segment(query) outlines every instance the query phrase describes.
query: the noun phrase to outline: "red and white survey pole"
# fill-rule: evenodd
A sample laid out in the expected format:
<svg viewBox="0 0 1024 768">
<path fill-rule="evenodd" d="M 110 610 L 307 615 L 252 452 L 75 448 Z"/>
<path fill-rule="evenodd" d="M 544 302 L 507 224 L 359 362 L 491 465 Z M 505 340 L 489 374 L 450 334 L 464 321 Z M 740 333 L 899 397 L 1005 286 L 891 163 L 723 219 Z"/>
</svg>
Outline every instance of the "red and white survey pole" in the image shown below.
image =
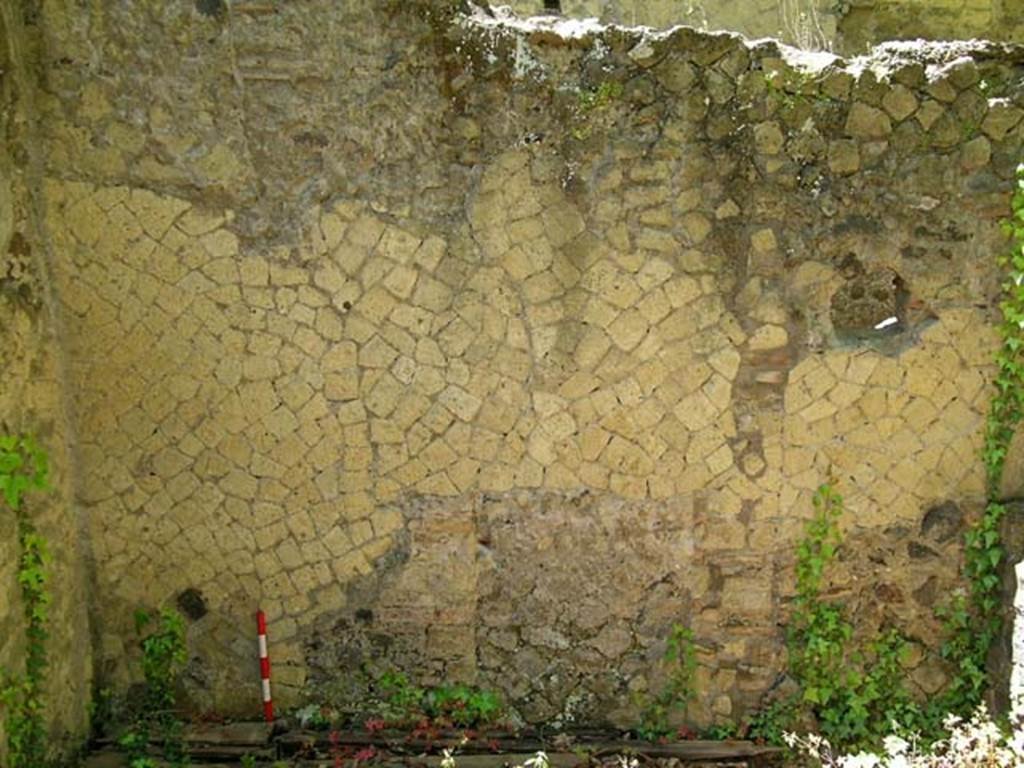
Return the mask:
<svg viewBox="0 0 1024 768">
<path fill-rule="evenodd" d="M 266 722 L 270 723 L 274 720 L 270 681 L 270 662 L 268 653 L 266 621 L 265 613 L 261 610 L 257 610 L 257 618 L 258 640 L 264 717 Z"/>
</svg>

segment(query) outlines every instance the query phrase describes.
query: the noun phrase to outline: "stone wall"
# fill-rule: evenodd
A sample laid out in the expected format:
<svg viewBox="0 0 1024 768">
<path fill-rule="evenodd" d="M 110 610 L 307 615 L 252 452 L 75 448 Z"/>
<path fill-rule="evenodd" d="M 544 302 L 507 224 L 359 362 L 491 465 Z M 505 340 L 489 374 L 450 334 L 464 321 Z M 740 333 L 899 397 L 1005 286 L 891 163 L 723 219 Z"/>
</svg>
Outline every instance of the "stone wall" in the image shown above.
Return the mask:
<svg viewBox="0 0 1024 768">
<path fill-rule="evenodd" d="M 999 229 L 1024 137 L 1020 50 L 983 44 L 883 49 L 856 64 L 679 28 L 669 35 L 450 15 L 439 3 L 191 2 L 90 5 L 50 0 L 43 6 L 47 229 L 64 313 L 82 483 L 96 559 L 97 666 L 103 680 L 122 689 L 132 679 L 133 609 L 177 600 L 190 610 L 188 688 L 196 707 L 253 713 L 258 704 L 252 613 L 267 609 L 279 703 L 359 697 L 361 668 L 400 667 L 424 683 L 459 679 L 499 689 L 526 720 L 633 721 L 635 693 L 658 683 L 657 662 L 673 623 L 690 625 L 699 644 L 697 722 L 740 716 L 777 682 L 784 664 L 783 629 L 793 588 L 793 556 L 814 487 L 832 476 L 847 499 L 846 544 L 829 588 L 868 629 L 893 622 L 914 640 L 909 675 L 924 696 L 943 684 L 934 606 L 959 586 L 960 532 L 984 502 L 979 453 L 993 347 Z"/>
<path fill-rule="evenodd" d="M 73 492 L 68 421 L 65 416 L 59 334 L 48 289 L 44 240 L 39 235 L 39 158 L 33 141 L 33 83 L 26 63 L 33 54 L 32 38 L 11 6 L 0 7 L 0 434 L 32 433 L 51 458 L 51 492 L 28 495 L 24 508 L 47 541 L 54 560 L 50 568 L 52 597 L 45 714 L 51 725 L 51 744 L 55 750 L 78 749 L 88 729 L 87 705 L 91 697 L 91 643 L 87 610 L 89 595 L 83 555 L 86 549 Z M 24 674 L 24 626 L 17 574 L 19 551 L 16 520 L 10 509 L 0 502 L 0 671 L 16 676 Z M 5 714 L 0 707 L 0 765 L 5 765 L 6 738 L 3 732 Z"/>
<path fill-rule="evenodd" d="M 685 24 L 704 29 L 737 31 L 749 38 L 774 37 L 788 43 L 811 49 L 830 50 L 850 55 L 864 53 L 874 44 L 889 40 L 908 40 L 923 38 L 928 40 L 983 39 L 1019 41 L 1024 33 L 1024 7 L 1013 0 L 846 0 L 839 2 L 820 0 L 636 0 L 561 0 L 561 10 L 566 16 L 579 18 L 596 17 L 607 23 L 665 28 L 678 24 Z M 528 15 L 546 12 L 543 0 L 509 0 L 491 4 L 511 6 L 518 14 Z"/>
</svg>

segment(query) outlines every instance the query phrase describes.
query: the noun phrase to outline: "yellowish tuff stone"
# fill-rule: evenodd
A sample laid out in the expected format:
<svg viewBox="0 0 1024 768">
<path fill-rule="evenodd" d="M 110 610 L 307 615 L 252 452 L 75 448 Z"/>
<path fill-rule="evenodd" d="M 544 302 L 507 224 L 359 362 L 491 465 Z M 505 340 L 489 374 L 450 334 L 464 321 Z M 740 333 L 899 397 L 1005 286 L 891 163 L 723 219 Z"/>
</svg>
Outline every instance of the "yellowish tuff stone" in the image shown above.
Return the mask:
<svg viewBox="0 0 1024 768">
<path fill-rule="evenodd" d="M 682 229 L 691 245 L 698 245 L 703 242 L 711 231 L 712 225 L 708 218 L 701 213 L 691 212 L 683 216 L 681 222 Z"/>
<path fill-rule="evenodd" d="M 671 264 L 661 258 L 644 258 L 635 278 L 638 285 L 646 294 L 673 277 L 674 270 Z"/>
<path fill-rule="evenodd" d="M 777 325 L 765 325 L 760 327 L 751 335 L 747 341 L 748 348 L 752 351 L 759 351 L 778 348 L 787 345 L 789 340 L 788 334 L 785 328 Z"/>
<path fill-rule="evenodd" d="M 897 123 L 909 117 L 917 110 L 918 103 L 916 98 L 911 90 L 900 84 L 896 84 L 886 93 L 882 100 L 882 106 Z"/>
<path fill-rule="evenodd" d="M 630 310 L 621 314 L 608 328 L 608 333 L 614 343 L 622 350 L 628 351 L 636 347 L 644 337 L 649 327 L 648 321 L 639 310 Z"/>
<path fill-rule="evenodd" d="M 609 442 L 601 456 L 601 462 L 614 472 L 639 476 L 645 476 L 653 470 L 653 464 L 640 447 L 621 437 L 614 436 Z"/>
<path fill-rule="evenodd" d="M 754 232 L 751 236 L 750 240 L 751 246 L 755 253 L 763 254 L 773 251 L 777 248 L 777 242 L 775 232 L 769 228 L 763 228 Z"/>
<path fill-rule="evenodd" d="M 985 134 L 994 141 L 998 141 L 1002 139 L 1021 122 L 1024 112 L 1017 107 L 1013 106 L 1009 100 L 1004 98 L 989 99 L 988 110 L 981 127 Z"/>
<path fill-rule="evenodd" d="M 720 414 L 719 410 L 703 391 L 698 391 L 686 397 L 675 406 L 673 413 L 686 428 L 691 431 L 697 431 L 712 424 Z"/>
<path fill-rule="evenodd" d="M 861 166 L 860 148 L 857 141 L 841 139 L 831 142 L 829 146 L 828 159 L 829 169 L 834 173 L 842 175 L 848 175 L 856 172 Z"/>
<path fill-rule="evenodd" d="M 721 445 L 717 450 L 707 457 L 706 462 L 707 466 L 710 471 L 712 476 L 716 476 L 727 470 L 733 463 L 733 455 L 729 445 Z"/>
<path fill-rule="evenodd" d="M 973 139 L 963 146 L 961 153 L 961 165 L 968 170 L 977 170 L 986 166 L 990 162 L 992 150 L 989 140 L 985 136 L 980 136 Z"/>
<path fill-rule="evenodd" d="M 479 410 L 482 403 L 478 398 L 458 386 L 448 386 L 439 396 L 439 401 L 455 414 L 459 418 L 465 421 L 471 421 Z"/>
<path fill-rule="evenodd" d="M 849 113 L 845 128 L 847 133 L 857 139 L 874 139 L 886 136 L 892 131 L 891 121 L 886 113 L 881 110 L 858 101 L 853 104 Z"/>
<path fill-rule="evenodd" d="M 778 123 L 774 122 L 764 122 L 754 126 L 754 141 L 758 152 L 770 155 L 776 155 L 781 151 L 784 141 L 784 135 Z"/>
<path fill-rule="evenodd" d="M 715 213 L 716 219 L 723 220 L 732 218 L 738 215 L 742 211 L 733 199 L 727 199 L 716 208 Z"/>
<path fill-rule="evenodd" d="M 161 240 L 175 220 L 191 206 L 187 201 L 174 198 L 161 196 L 147 190 L 139 189 L 132 189 L 125 204 L 135 215 L 139 223 L 147 233 L 156 240 Z"/>
<path fill-rule="evenodd" d="M 421 245 L 422 239 L 398 227 L 391 226 L 386 229 L 377 244 L 376 253 L 381 256 L 392 259 L 404 265 L 410 261 Z"/>
<path fill-rule="evenodd" d="M 928 99 L 923 102 L 915 114 L 915 118 L 920 125 L 925 131 L 929 130 L 932 126 L 944 113 L 944 108 L 936 101 Z"/>
<path fill-rule="evenodd" d="M 603 261 L 597 263 L 584 274 L 581 281 L 581 285 L 612 305 L 621 309 L 629 307 L 638 301 L 643 293 L 633 278 L 608 261 Z"/>
<path fill-rule="evenodd" d="M 587 461 L 596 461 L 612 437 L 611 433 L 596 425 L 590 425 L 582 431 L 580 439 L 580 447 L 583 458 Z"/>
<path fill-rule="evenodd" d="M 723 590 L 722 600 L 724 609 L 738 614 L 750 620 L 759 618 L 764 619 L 770 616 L 772 608 L 771 583 L 762 578 L 744 577 L 734 577 L 726 580 Z"/>
</svg>

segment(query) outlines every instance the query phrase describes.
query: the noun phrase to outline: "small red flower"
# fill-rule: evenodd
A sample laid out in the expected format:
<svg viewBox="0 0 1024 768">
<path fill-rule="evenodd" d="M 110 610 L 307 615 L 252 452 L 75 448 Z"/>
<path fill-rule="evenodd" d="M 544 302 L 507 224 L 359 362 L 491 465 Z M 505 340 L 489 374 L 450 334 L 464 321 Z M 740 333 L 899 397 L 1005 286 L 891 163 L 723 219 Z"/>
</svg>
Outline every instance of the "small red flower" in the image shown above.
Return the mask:
<svg viewBox="0 0 1024 768">
<path fill-rule="evenodd" d="M 368 761 L 374 759 L 377 755 L 376 747 L 370 746 L 360 750 L 354 755 L 353 759 L 356 763 Z"/>
</svg>

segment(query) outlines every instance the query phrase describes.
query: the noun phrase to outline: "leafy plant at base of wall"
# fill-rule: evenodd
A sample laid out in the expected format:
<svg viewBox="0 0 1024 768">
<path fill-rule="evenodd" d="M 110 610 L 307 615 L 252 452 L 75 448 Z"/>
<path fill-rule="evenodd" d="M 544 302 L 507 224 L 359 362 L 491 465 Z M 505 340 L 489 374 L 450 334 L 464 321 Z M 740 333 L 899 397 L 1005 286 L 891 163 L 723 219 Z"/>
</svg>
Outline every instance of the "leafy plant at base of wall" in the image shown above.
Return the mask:
<svg viewBox="0 0 1024 768">
<path fill-rule="evenodd" d="M 17 576 L 22 598 L 26 646 L 24 675 L 12 678 L 4 672 L 0 692 L 0 701 L 6 713 L 5 724 L 10 768 L 37 768 L 45 763 L 46 747 L 46 731 L 43 718 L 44 706 L 42 691 L 47 663 L 46 641 L 48 637 L 47 627 L 51 598 L 48 588 L 50 560 L 45 540 L 26 517 L 22 508 L 23 497 L 29 490 L 46 490 L 48 483 L 48 461 L 45 453 L 29 436 L 0 435 L 0 494 L 17 517 L 17 532 L 20 551 Z"/>
<path fill-rule="evenodd" d="M 504 715 L 504 707 L 500 698 L 495 692 L 462 684 L 445 684 L 431 688 L 424 688 L 413 684 L 405 673 L 389 669 L 379 674 L 374 681 L 373 688 L 379 699 L 379 720 L 375 718 L 366 722 L 383 724 L 388 723 L 408 724 L 420 721 L 449 721 L 454 725 L 466 728 L 490 725 L 498 721 Z"/>
<path fill-rule="evenodd" d="M 806 535 L 798 547 L 796 568 L 797 594 L 787 638 L 790 670 L 801 689 L 802 706 L 817 720 L 821 733 L 834 745 L 855 749 L 873 746 L 889 733 L 893 719 L 907 725 L 919 722 L 919 712 L 904 687 L 901 660 L 906 651 L 906 642 L 898 632 L 890 630 L 873 639 L 865 649 L 850 646 L 853 636 L 853 626 L 846 618 L 840 605 L 822 600 L 820 594 L 825 569 L 836 556 L 841 539 L 837 522 L 843 511 L 843 500 L 830 484 L 823 484 L 813 496 L 815 515 L 807 524 Z"/>
<path fill-rule="evenodd" d="M 652 698 L 641 700 L 641 721 L 637 729 L 638 736 L 643 739 L 653 741 L 664 738 L 672 732 L 668 716 L 673 712 L 680 712 L 685 717 L 690 702 L 695 696 L 694 678 L 696 671 L 696 653 L 692 629 L 676 623 L 670 632 L 663 661 L 667 668 L 666 683 L 659 693 Z"/>
<path fill-rule="evenodd" d="M 714 724 L 700 731 L 699 737 L 706 740 L 719 741 L 730 740 L 739 738 L 740 730 L 739 726 L 735 723 L 731 721 L 726 721 Z"/>
<path fill-rule="evenodd" d="M 381 698 L 381 715 L 385 720 L 402 722 L 415 719 L 422 713 L 423 701 L 426 692 L 423 688 L 413 685 L 405 673 L 389 669 L 383 672 L 376 680 L 375 687 Z"/>
<path fill-rule="evenodd" d="M 133 761 L 149 759 L 145 756 L 155 729 L 165 756 L 172 766 L 188 765 L 188 760 L 182 736 L 183 726 L 175 711 L 175 689 L 178 676 L 187 658 L 184 621 L 181 615 L 173 609 L 163 608 L 155 615 L 143 610 L 137 610 L 134 617 L 142 654 L 142 669 L 145 682 L 145 695 L 142 709 L 132 729 L 118 741 Z"/>
<path fill-rule="evenodd" d="M 447 718 L 460 727 L 475 727 L 492 723 L 499 719 L 504 711 L 500 698 L 493 691 L 458 684 L 454 685 L 444 685 L 428 690 L 423 699 L 425 710 L 434 718 Z"/>
<path fill-rule="evenodd" d="M 743 733 L 746 739 L 757 742 L 762 742 L 774 746 L 782 746 L 784 742 L 784 734 L 792 729 L 797 712 L 798 704 L 794 697 L 785 697 L 773 701 L 761 707 L 746 718 Z"/>
<path fill-rule="evenodd" d="M 175 686 L 178 674 L 187 659 L 184 621 L 181 615 L 173 609 L 163 608 L 155 617 L 147 611 L 139 610 L 134 614 L 136 630 L 141 638 L 140 645 L 142 652 L 142 669 L 146 684 L 147 709 L 152 712 L 172 710 L 175 703 Z M 146 629 L 156 623 L 156 628 L 146 632 Z"/>
</svg>

